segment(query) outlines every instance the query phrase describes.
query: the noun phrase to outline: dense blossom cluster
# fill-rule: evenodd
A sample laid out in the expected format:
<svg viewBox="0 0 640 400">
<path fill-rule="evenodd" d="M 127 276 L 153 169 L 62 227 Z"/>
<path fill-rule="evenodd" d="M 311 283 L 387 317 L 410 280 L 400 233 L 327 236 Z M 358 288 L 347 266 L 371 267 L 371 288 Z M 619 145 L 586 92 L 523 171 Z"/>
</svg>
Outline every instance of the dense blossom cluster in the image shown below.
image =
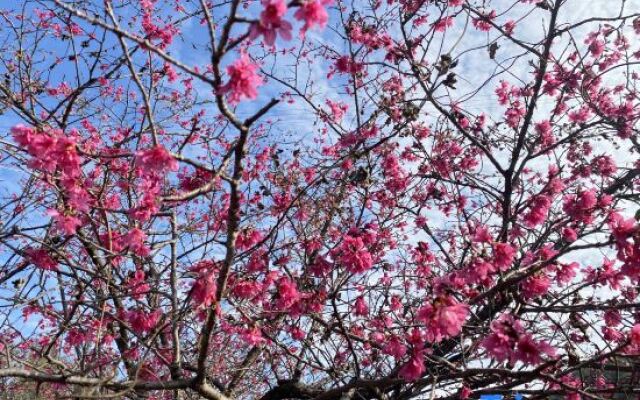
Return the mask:
<svg viewBox="0 0 640 400">
<path fill-rule="evenodd" d="M 528 364 L 537 364 L 541 362 L 543 355 L 551 356 L 555 356 L 555 350 L 547 343 L 543 341 L 535 341 L 532 335 L 525 331 L 521 323 L 510 314 L 504 314 L 491 323 L 491 332 L 482 343 L 483 347 L 496 359 L 500 361 L 507 361 L 512 365 L 519 361 Z"/>
<path fill-rule="evenodd" d="M 229 81 L 219 89 L 219 94 L 227 94 L 228 99 L 231 104 L 237 104 L 244 99 L 255 99 L 258 95 L 257 89 L 262 83 L 262 79 L 256 72 L 259 67 L 251 61 L 246 53 L 242 53 L 241 57 L 232 64 L 226 68 L 229 75 Z"/>
<path fill-rule="evenodd" d="M 570 14 L 570 1 L 395 0 L 375 1 L 294 0 L 89 2 L 84 5 L 54 0 L 46 11 L 26 1 L 24 10 L 0 11 L 9 28 L 2 33 L 0 104 L 13 126 L 2 140 L 1 168 L 11 174 L 0 196 L 1 295 L 0 384 L 20 389 L 17 379 L 28 378 L 53 397 L 204 398 L 222 400 L 471 398 L 519 389 L 538 397 L 553 393 L 571 400 L 607 398 L 637 389 L 639 372 L 633 361 L 640 353 L 640 213 L 640 144 L 640 9 L 620 0 L 618 16 L 581 19 Z"/>
</svg>

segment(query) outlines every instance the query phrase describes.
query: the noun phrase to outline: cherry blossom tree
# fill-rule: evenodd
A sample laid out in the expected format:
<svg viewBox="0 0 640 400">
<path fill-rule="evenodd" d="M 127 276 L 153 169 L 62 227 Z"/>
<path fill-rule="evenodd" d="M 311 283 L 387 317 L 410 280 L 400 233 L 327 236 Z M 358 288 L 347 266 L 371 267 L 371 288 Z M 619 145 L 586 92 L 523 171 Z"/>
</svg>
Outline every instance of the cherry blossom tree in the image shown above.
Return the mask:
<svg viewBox="0 0 640 400">
<path fill-rule="evenodd" d="M 621 394 L 633 399 L 640 395 L 640 227 L 636 211 L 640 202 L 640 3 L 627 0 L 20 0 L 2 3 L 0 14 L 1 195 L 0 200 L 0 382 L 5 393 L 45 398 L 212 399 L 346 399 L 473 399 L 485 394 L 521 393 L 529 398 L 604 399 Z"/>
</svg>

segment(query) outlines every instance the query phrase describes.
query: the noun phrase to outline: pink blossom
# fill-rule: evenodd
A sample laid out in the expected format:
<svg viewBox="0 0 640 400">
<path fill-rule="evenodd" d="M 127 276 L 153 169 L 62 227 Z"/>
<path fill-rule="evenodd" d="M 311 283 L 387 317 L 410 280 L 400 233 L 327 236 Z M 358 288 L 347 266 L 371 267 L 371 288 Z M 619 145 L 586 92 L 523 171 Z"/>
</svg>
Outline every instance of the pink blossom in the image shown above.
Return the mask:
<svg viewBox="0 0 640 400">
<path fill-rule="evenodd" d="M 167 151 L 165 147 L 160 144 L 149 149 L 140 151 L 136 155 L 136 166 L 139 172 L 144 176 L 159 174 L 170 171 L 177 171 L 179 167 L 178 163 L 172 155 Z"/>
<path fill-rule="evenodd" d="M 350 38 L 356 43 L 363 44 L 371 49 L 390 48 L 394 45 L 391 36 L 383 31 L 381 32 L 377 30 L 368 29 L 364 24 L 354 22 L 350 24 L 348 33 Z"/>
<path fill-rule="evenodd" d="M 257 72 L 259 67 L 251 61 L 247 54 L 243 52 L 238 60 L 227 67 L 227 72 L 229 76 L 229 81 L 224 85 L 219 88 L 218 93 L 222 95 L 226 93 L 228 101 L 232 104 L 237 104 L 244 99 L 253 99 L 257 98 L 258 94 L 257 88 L 263 84 L 263 80 Z"/>
<path fill-rule="evenodd" d="M 537 274 L 525 279 L 520 285 L 524 299 L 530 299 L 539 297 L 547 293 L 551 285 L 551 281 L 549 277 L 544 274 Z"/>
<path fill-rule="evenodd" d="M 496 11 L 492 9 L 492 11 L 481 16 L 477 18 L 472 18 L 472 23 L 475 28 L 481 31 L 485 31 L 486 32 L 490 30 L 492 26 L 490 22 L 491 20 L 495 19 L 496 15 Z"/>
<path fill-rule="evenodd" d="M 515 354 L 515 358 L 525 364 L 533 364 L 531 365 L 539 364 L 542 360 L 541 355 L 546 354 L 550 356 L 555 355 L 555 350 L 550 345 L 543 341 L 536 342 L 530 334 L 525 334 L 519 337 Z"/>
<path fill-rule="evenodd" d="M 575 262 L 571 263 L 567 264 L 562 263 L 558 265 L 556 273 L 556 278 L 556 282 L 565 284 L 570 282 L 576 275 L 576 271 L 580 265 Z"/>
<path fill-rule="evenodd" d="M 605 258 L 603 262 L 602 268 L 595 270 L 591 267 L 586 270 L 589 276 L 589 280 L 595 281 L 600 284 L 606 284 L 615 290 L 620 289 L 620 282 L 624 279 L 624 275 L 617 269 L 615 267 L 615 261 Z"/>
<path fill-rule="evenodd" d="M 603 338 L 607 341 L 614 342 L 619 342 L 623 340 L 624 338 L 624 334 L 620 331 L 619 330 L 612 327 L 607 326 L 603 326 L 602 329 Z"/>
<path fill-rule="evenodd" d="M 579 123 L 583 123 L 587 122 L 590 117 L 591 117 L 592 113 L 591 109 L 587 106 L 583 106 L 576 110 L 569 112 L 568 117 L 570 121 L 577 124 Z"/>
<path fill-rule="evenodd" d="M 174 82 L 178 79 L 178 75 L 174 68 L 173 67 L 171 63 L 165 62 L 163 66 L 164 72 L 167 77 L 169 82 Z"/>
<path fill-rule="evenodd" d="M 605 46 L 605 42 L 602 40 L 596 39 L 591 42 L 589 46 L 589 50 L 594 57 L 599 57 L 604 52 Z"/>
<path fill-rule="evenodd" d="M 577 222 L 581 222 L 587 224 L 593 222 L 593 213 L 598 202 L 595 190 L 591 188 L 591 190 L 580 191 L 577 195 L 568 195 L 564 197 L 563 210 Z"/>
<path fill-rule="evenodd" d="M 601 176 L 608 177 L 614 175 L 617 170 L 616 164 L 612 157 L 608 156 L 600 156 L 595 158 L 593 163 L 597 171 Z"/>
<path fill-rule="evenodd" d="M 156 199 L 155 193 L 145 193 L 137 206 L 129 210 L 130 216 L 135 220 L 142 222 L 148 221 L 159 209 Z"/>
<path fill-rule="evenodd" d="M 472 239 L 474 242 L 479 243 L 488 243 L 492 241 L 493 239 L 490 232 L 488 227 L 483 225 L 477 225 L 475 228 L 471 233 L 473 234 Z"/>
<path fill-rule="evenodd" d="M 447 16 L 445 17 L 439 18 L 437 21 L 432 24 L 434 31 L 439 32 L 443 32 L 447 30 L 448 28 L 452 27 L 454 22 L 454 18 L 451 16 Z"/>
<path fill-rule="evenodd" d="M 192 301 L 196 306 L 205 308 L 210 306 L 215 303 L 217 294 L 216 269 L 211 261 L 204 261 L 194 265 L 190 270 L 198 275 L 194 282 L 191 291 Z"/>
<path fill-rule="evenodd" d="M 631 345 L 635 346 L 639 348 L 640 348 L 640 324 L 635 324 L 630 331 L 629 336 L 629 338 Z"/>
<path fill-rule="evenodd" d="M 502 271 L 509 269 L 513 263 L 515 258 L 516 252 L 516 248 L 510 244 L 504 243 L 494 243 L 493 248 L 493 264 L 499 268 Z"/>
<path fill-rule="evenodd" d="M 613 236 L 620 248 L 628 244 L 628 239 L 632 237 L 638 230 L 635 219 L 631 218 L 625 218 L 620 214 L 616 212 L 612 212 L 609 216 L 608 220 L 609 226 L 612 231 Z"/>
<path fill-rule="evenodd" d="M 305 339 L 307 335 L 304 330 L 298 327 L 292 327 L 290 332 L 293 339 L 298 340 L 300 341 Z"/>
<path fill-rule="evenodd" d="M 382 352 L 395 358 L 395 359 L 399 359 L 403 357 L 407 352 L 407 348 L 401 341 L 397 336 L 392 336 L 387 342 L 382 349 Z"/>
<path fill-rule="evenodd" d="M 391 298 L 390 305 L 390 309 L 393 311 L 398 311 L 404 308 L 401 300 L 399 296 L 395 295 L 394 294 Z"/>
<path fill-rule="evenodd" d="M 65 187 L 68 198 L 68 203 L 70 207 L 77 211 L 82 212 L 88 212 L 92 203 L 93 203 L 88 192 L 84 187 L 80 186 L 73 180 L 63 180 L 63 186 Z"/>
<path fill-rule="evenodd" d="M 180 177 L 180 189 L 187 191 L 195 190 L 203 186 L 212 180 L 213 174 L 207 170 L 199 168 L 197 168 L 192 175 L 184 175 Z"/>
<path fill-rule="evenodd" d="M 137 269 L 131 278 L 127 280 L 127 284 L 130 288 L 131 297 L 138 300 L 141 299 L 144 294 L 148 293 L 150 289 L 150 285 L 146 281 L 146 277 L 144 271 L 140 269 Z"/>
<path fill-rule="evenodd" d="M 611 309 L 604 312 L 604 320 L 606 325 L 609 326 L 614 327 L 619 326 L 622 322 L 622 317 L 619 310 Z"/>
<path fill-rule="evenodd" d="M 342 102 L 334 102 L 328 99 L 324 102 L 329 106 L 330 111 L 329 118 L 333 121 L 340 122 L 348 109 L 348 105 Z"/>
<path fill-rule="evenodd" d="M 286 310 L 294 306 L 302 297 L 299 291 L 295 282 L 288 278 L 281 278 L 278 282 L 277 286 L 278 290 L 278 297 L 276 303 L 276 307 L 281 310 Z"/>
<path fill-rule="evenodd" d="M 321 28 L 325 27 L 328 21 L 328 14 L 325 7 L 329 5 L 333 4 L 334 0 L 303 0 L 302 4 L 293 16 L 300 21 L 304 21 L 304 25 L 301 29 L 301 36 L 305 35 L 306 31 L 316 25 Z"/>
<path fill-rule="evenodd" d="M 38 131 L 33 128 L 19 124 L 11 128 L 11 131 L 15 141 L 29 153 L 33 157 L 28 164 L 33 168 L 38 169 L 48 173 L 52 173 L 59 169 L 61 170 L 63 177 L 69 183 L 75 183 L 76 179 L 81 176 L 81 158 L 77 152 L 75 139 L 72 137 L 67 137 L 62 130 L 56 129 L 49 129 L 42 131 Z"/>
<path fill-rule="evenodd" d="M 430 342 L 439 342 L 444 339 L 458 335 L 462 331 L 462 327 L 468 315 L 469 309 L 469 305 L 457 302 L 453 296 L 447 296 L 445 297 L 440 297 L 432 303 L 427 303 L 418 311 L 417 320 L 424 322 L 427 326 L 427 337 Z"/>
<path fill-rule="evenodd" d="M 363 237 L 346 235 L 341 245 L 334 254 L 338 261 L 348 270 L 355 273 L 362 273 L 367 271 L 373 267 L 373 259 L 366 246 L 363 240 Z"/>
<path fill-rule="evenodd" d="M 65 340 L 66 344 L 70 346 L 75 346 L 80 345 L 84 343 L 89 340 L 90 335 L 86 332 L 82 332 L 79 328 L 73 328 L 68 331 Z"/>
<path fill-rule="evenodd" d="M 309 268 L 311 273 L 315 276 L 326 276 L 331 270 L 333 266 L 327 259 L 321 256 L 317 256 L 314 261 Z"/>
<path fill-rule="evenodd" d="M 78 228 L 82 225 L 82 221 L 77 217 L 66 213 L 62 213 L 56 210 L 50 210 L 46 213 L 51 216 L 55 224 L 55 227 L 62 232 L 67 235 L 71 235 L 75 234 Z"/>
<path fill-rule="evenodd" d="M 554 248 L 552 244 L 548 243 L 543 246 L 535 253 L 537 258 L 542 259 L 540 260 L 546 261 L 550 260 L 556 256 L 559 252 L 555 249 Z"/>
<path fill-rule="evenodd" d="M 512 102 L 512 106 L 508 108 L 505 112 L 505 120 L 508 125 L 513 128 L 517 128 L 521 119 L 526 113 L 526 111 L 522 103 L 518 100 Z"/>
<path fill-rule="evenodd" d="M 147 333 L 154 329 L 157 325 L 163 312 L 159 309 L 152 312 L 146 312 L 142 310 L 131 310 L 126 312 L 125 317 L 126 320 L 130 325 L 133 331 L 139 334 Z"/>
<path fill-rule="evenodd" d="M 500 86 L 495 89 L 495 92 L 498 98 L 498 103 L 501 105 L 505 105 L 509 104 L 510 98 L 513 95 L 517 93 L 508 82 L 504 81 L 500 81 Z"/>
<path fill-rule="evenodd" d="M 263 235 L 259 230 L 255 229 L 248 229 L 238 236 L 236 243 L 237 249 L 243 251 L 249 249 L 254 246 L 263 239 Z"/>
<path fill-rule="evenodd" d="M 539 225 L 544 223 L 547 218 L 549 210 L 551 206 L 551 200 L 548 196 L 540 195 L 533 198 L 530 205 L 529 210 L 524 217 L 524 222 L 526 226 L 532 228 Z"/>
<path fill-rule="evenodd" d="M 251 346 L 257 346 L 262 344 L 266 341 L 264 337 L 260 328 L 256 326 L 250 329 L 244 330 L 241 335 L 244 342 Z"/>
<path fill-rule="evenodd" d="M 401 367 L 398 373 L 398 376 L 408 382 L 414 381 L 422 377 L 422 376 L 426 370 L 424 359 L 423 351 L 415 351 L 407 363 Z"/>
<path fill-rule="evenodd" d="M 509 314 L 503 314 L 496 320 L 492 322 L 490 326 L 491 334 L 482 341 L 482 345 L 492 357 L 499 361 L 508 361 L 512 366 L 518 361 L 528 364 L 537 364 L 541 362 L 541 355 L 544 354 L 551 356 L 555 356 L 555 350 L 547 343 L 543 341 L 535 341 L 531 334 L 527 333 L 519 321 L 515 319 L 513 315 Z"/>
<path fill-rule="evenodd" d="M 158 39 L 161 41 L 158 45 L 159 49 L 164 49 L 172 43 L 173 38 L 178 32 L 177 27 L 173 24 L 167 24 L 163 26 L 157 25 L 153 17 L 154 11 L 154 6 L 153 2 L 145 0 L 141 2 L 143 14 L 142 17 L 142 26 L 148 40 Z"/>
<path fill-rule="evenodd" d="M 504 32 L 508 35 L 511 35 L 513 32 L 516 26 L 516 22 L 512 20 L 508 20 L 503 26 L 503 28 Z"/>
<path fill-rule="evenodd" d="M 248 280 L 246 281 L 241 281 L 236 283 L 233 288 L 233 294 L 241 299 L 252 299 L 256 297 L 260 294 L 263 289 L 263 285 L 261 283 L 254 280 Z"/>
<path fill-rule="evenodd" d="M 128 247 L 130 251 L 141 257 L 145 257 L 149 255 L 150 250 L 144 243 L 146 239 L 146 235 L 141 229 L 137 228 L 132 228 L 123 238 L 123 244 Z"/>
<path fill-rule="evenodd" d="M 485 284 L 490 284 L 492 280 L 492 276 L 497 272 L 497 268 L 492 264 L 481 258 L 475 258 L 470 264 L 469 268 L 469 272 L 466 277 L 468 282 L 472 283 Z"/>
<path fill-rule="evenodd" d="M 367 316 L 369 313 L 369 309 L 366 303 L 366 302 L 362 296 L 361 296 L 356 299 L 354 307 L 355 315 L 358 316 Z"/>
<path fill-rule="evenodd" d="M 542 148 L 547 148 L 555 143 L 555 137 L 553 136 L 551 124 L 549 120 L 545 120 L 535 124 L 535 129 L 539 136 L 540 144 Z"/>
<path fill-rule="evenodd" d="M 570 227 L 566 227 L 562 229 L 562 237 L 566 242 L 571 243 L 577 240 L 578 236 L 576 230 Z"/>
<path fill-rule="evenodd" d="M 343 74 L 356 75 L 362 73 L 364 69 L 364 64 L 356 61 L 349 56 L 342 56 L 337 58 L 334 65 L 327 76 L 329 78 L 331 78 L 335 72 Z"/>
<path fill-rule="evenodd" d="M 58 263 L 52 258 L 46 250 L 42 248 L 36 249 L 31 248 L 25 250 L 25 254 L 30 262 L 34 264 L 37 267 L 44 270 L 57 270 Z"/>
<path fill-rule="evenodd" d="M 273 46 L 278 34 L 285 40 L 290 40 L 292 37 L 291 33 L 292 27 L 290 23 L 282 18 L 287 13 L 287 5 L 285 0 L 262 0 L 261 2 L 264 8 L 260 15 L 260 19 L 259 22 L 252 25 L 250 33 L 250 38 L 253 39 L 259 36 L 264 36 L 264 41 L 268 46 Z"/>
</svg>

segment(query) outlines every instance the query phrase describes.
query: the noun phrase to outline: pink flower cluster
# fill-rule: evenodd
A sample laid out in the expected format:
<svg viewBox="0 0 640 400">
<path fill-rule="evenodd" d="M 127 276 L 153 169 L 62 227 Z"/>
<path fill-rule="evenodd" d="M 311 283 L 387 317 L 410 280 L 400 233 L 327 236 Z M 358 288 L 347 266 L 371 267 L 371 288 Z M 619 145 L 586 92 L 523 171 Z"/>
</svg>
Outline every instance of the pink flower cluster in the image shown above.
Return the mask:
<svg viewBox="0 0 640 400">
<path fill-rule="evenodd" d="M 357 316 L 368 316 L 369 312 L 369 308 L 365 300 L 362 296 L 361 296 L 356 299 L 354 306 L 354 314 Z"/>
<path fill-rule="evenodd" d="M 532 275 L 523 281 L 520 286 L 522 294 L 525 299 L 530 299 L 539 297 L 547 293 L 551 285 L 551 279 L 543 272 Z"/>
<path fill-rule="evenodd" d="M 321 28 L 325 27 L 328 21 L 328 14 L 326 8 L 326 6 L 333 4 L 334 0 L 303 0 L 302 4 L 293 16 L 298 20 L 304 21 L 304 25 L 301 29 L 301 36 L 305 35 L 306 31 L 316 25 Z"/>
<path fill-rule="evenodd" d="M 368 27 L 361 23 L 352 23 L 349 28 L 349 37 L 356 43 L 360 43 L 372 49 L 385 48 L 389 50 L 393 48 L 393 41 L 390 35 L 386 32 L 375 29 L 375 27 Z"/>
<path fill-rule="evenodd" d="M 517 251 L 515 247 L 509 244 L 505 243 L 494 243 L 493 248 L 493 263 L 500 271 L 504 271 L 510 268 L 514 262 L 515 256 Z"/>
<path fill-rule="evenodd" d="M 167 150 L 163 145 L 157 145 L 147 150 L 139 151 L 136 155 L 136 165 L 138 173 L 143 176 L 156 175 L 165 173 L 171 171 L 178 171 L 179 165 L 175 159 Z"/>
<path fill-rule="evenodd" d="M 58 129 L 51 129 L 39 130 L 19 124 L 13 127 L 11 131 L 14 139 L 18 145 L 25 149 L 32 158 L 29 162 L 30 167 L 40 171 L 52 178 L 58 179 L 67 197 L 67 203 L 68 209 L 64 211 L 50 210 L 49 213 L 53 218 L 58 229 L 66 234 L 74 234 L 77 228 L 82 225 L 81 220 L 74 214 L 88 211 L 91 201 L 90 196 L 83 184 L 82 178 L 83 174 L 81 167 L 83 161 L 78 152 L 75 136 L 75 132 L 68 136 Z"/>
<path fill-rule="evenodd" d="M 545 120 L 535 124 L 535 132 L 539 135 L 538 139 L 539 145 L 543 148 L 547 148 L 555 143 L 555 138 L 553 134 L 551 124 L 549 120 Z"/>
<path fill-rule="evenodd" d="M 130 250 L 133 253 L 140 257 L 144 257 L 149 256 L 150 250 L 145 244 L 146 238 L 146 234 L 139 228 L 132 228 L 127 234 L 122 237 L 122 244 Z"/>
<path fill-rule="evenodd" d="M 633 281 L 640 282 L 640 229 L 634 218 L 626 218 L 615 212 L 610 214 L 609 219 L 609 225 L 611 229 L 617 251 L 617 258 L 624 263 L 620 270 L 621 274 L 628 277 Z"/>
<path fill-rule="evenodd" d="M 47 250 L 42 248 L 38 249 L 30 248 L 25 250 L 25 254 L 27 257 L 27 259 L 37 267 L 44 270 L 57 270 L 58 263 L 51 257 Z"/>
<path fill-rule="evenodd" d="M 65 136 L 61 130 L 53 129 L 48 129 L 41 131 L 20 124 L 13 127 L 11 130 L 13 137 L 18 144 L 22 147 L 33 157 L 30 161 L 30 166 L 35 169 L 48 173 L 52 173 L 59 169 L 63 178 L 70 179 L 78 178 L 81 174 L 81 159 L 77 152 L 75 139 Z"/>
<path fill-rule="evenodd" d="M 475 28 L 481 31 L 487 32 L 491 29 L 492 25 L 491 26 L 491 21 L 496 18 L 497 14 L 495 10 L 492 10 L 488 13 L 486 13 L 477 18 L 472 18 L 472 23 Z"/>
<path fill-rule="evenodd" d="M 462 327 L 469 313 L 469 305 L 458 302 L 453 296 L 438 297 L 433 303 L 428 303 L 419 309 L 416 319 L 425 323 L 427 327 L 427 339 L 431 342 L 436 343 L 448 338 L 456 336 L 462 331 Z"/>
<path fill-rule="evenodd" d="M 239 103 L 244 99 L 256 99 L 258 94 L 257 87 L 263 84 L 263 80 L 257 72 L 258 66 L 250 60 L 249 56 L 243 52 L 238 60 L 227 67 L 227 72 L 229 76 L 228 82 L 219 88 L 218 93 L 222 95 L 226 94 L 229 102 L 234 105 Z"/>
<path fill-rule="evenodd" d="M 372 229 L 362 231 L 362 232 L 352 229 L 344 238 L 341 244 L 331 252 L 331 256 L 340 264 L 344 266 L 349 271 L 355 273 L 363 273 L 371 269 L 374 263 L 374 259 L 369 249 L 374 246 L 377 240 L 377 234 L 376 230 Z"/>
<path fill-rule="evenodd" d="M 328 99 L 325 102 L 329 108 L 330 112 L 327 116 L 323 116 L 324 121 L 331 121 L 340 122 L 348 109 L 348 104 L 341 102 L 335 102 Z"/>
<path fill-rule="evenodd" d="M 633 350 L 639 354 L 640 354 L 640 324 L 635 324 L 631 329 L 629 333 L 629 343 L 633 349 Z"/>
<path fill-rule="evenodd" d="M 124 313 L 124 320 L 130 325 L 132 330 L 139 334 L 143 334 L 151 332 L 158 324 L 162 315 L 162 310 L 158 309 L 152 312 L 147 312 L 143 310 L 135 309 L 137 310 L 129 310 Z"/>
<path fill-rule="evenodd" d="M 327 75 L 328 78 L 331 78 L 336 72 L 341 74 L 345 74 L 355 76 L 362 73 L 364 70 L 364 64 L 360 63 L 349 56 L 341 56 L 336 59 L 333 67 L 332 67 Z"/>
<path fill-rule="evenodd" d="M 397 360 L 401 359 L 405 355 L 407 351 L 407 346 L 403 344 L 401 340 L 396 336 L 392 336 L 385 344 L 382 349 L 382 352 L 393 357 Z"/>
<path fill-rule="evenodd" d="M 547 218 L 550 209 L 552 204 L 550 196 L 545 195 L 538 195 L 533 198 L 530 205 L 529 210 L 524 216 L 524 223 L 527 227 L 531 228 L 535 227 L 544 223 Z"/>
<path fill-rule="evenodd" d="M 265 45 L 274 46 L 278 35 L 285 40 L 290 40 L 292 37 L 291 33 L 292 29 L 291 23 L 285 20 L 284 17 L 289 9 L 285 0 L 260 0 L 263 8 L 258 21 L 252 24 L 249 35 L 252 40 L 263 35 Z M 298 8 L 294 15 L 297 20 L 305 22 L 300 32 L 301 37 L 304 37 L 307 31 L 315 26 L 322 28 L 326 26 L 329 17 L 327 12 L 326 7 L 334 3 L 334 0 L 302 0 L 298 6 Z"/>
<path fill-rule="evenodd" d="M 142 0 L 141 5 L 143 13 L 142 18 L 142 27 L 146 35 L 146 39 L 151 40 L 160 39 L 158 46 L 160 49 L 164 49 L 172 43 L 174 36 L 179 32 L 175 25 L 170 23 L 163 26 L 156 25 L 156 20 L 159 18 L 154 18 L 154 5 L 152 0 Z"/>
<path fill-rule="evenodd" d="M 598 203 L 596 192 L 594 189 L 581 191 L 575 195 L 567 195 L 564 199 L 563 209 L 574 221 L 589 224 L 594 220 L 593 214 Z"/>
<path fill-rule="evenodd" d="M 467 273 L 465 274 L 466 282 L 473 284 L 479 284 L 483 286 L 489 286 L 494 280 L 494 276 L 499 270 L 495 265 L 484 259 L 480 257 L 473 260 L 469 265 L 467 269 Z"/>
<path fill-rule="evenodd" d="M 543 341 L 535 341 L 532 335 L 526 331 L 520 322 L 512 314 L 503 314 L 496 320 L 492 322 L 490 328 L 491 334 L 482 341 L 482 345 L 493 358 L 501 362 L 506 360 L 512 365 L 519 361 L 525 364 L 539 364 L 542 360 L 542 355 L 555 356 L 555 350 L 547 343 Z"/>
<path fill-rule="evenodd" d="M 135 219 L 143 222 L 149 220 L 158 210 L 158 202 L 157 198 L 161 191 L 161 182 L 165 174 L 171 171 L 177 171 L 179 167 L 178 163 L 165 147 L 161 145 L 157 145 L 151 148 L 137 152 L 135 160 L 136 172 L 141 179 L 137 189 L 143 194 L 137 206 L 130 210 L 130 215 Z"/>
<path fill-rule="evenodd" d="M 215 303 L 217 288 L 217 284 L 216 280 L 217 276 L 217 268 L 214 262 L 207 260 L 198 263 L 191 268 L 191 272 L 195 273 L 196 277 L 191 290 L 191 297 L 192 301 L 196 306 L 205 308 L 210 306 Z"/>
<path fill-rule="evenodd" d="M 137 269 L 131 277 L 127 281 L 127 286 L 129 287 L 132 299 L 141 300 L 143 296 L 148 293 L 150 289 L 150 285 L 146 281 L 146 275 L 142 269 Z"/>
<path fill-rule="evenodd" d="M 284 277 L 279 280 L 277 284 L 278 292 L 278 297 L 276 301 L 276 307 L 280 310 L 286 310 L 292 307 L 301 300 L 302 297 L 299 291 L 295 282 L 288 278 Z"/>
<path fill-rule="evenodd" d="M 289 41 L 292 37 L 291 32 L 292 28 L 291 24 L 283 18 L 287 11 L 287 5 L 285 0 L 262 0 L 261 2 L 264 8 L 260 15 L 260 21 L 252 25 L 249 38 L 254 39 L 259 36 L 264 36 L 264 41 L 268 46 L 273 46 L 278 34 L 284 39 Z"/>
<path fill-rule="evenodd" d="M 263 292 L 264 287 L 262 283 L 258 281 L 254 280 L 245 280 L 241 281 L 235 282 L 234 283 L 232 294 L 241 299 L 245 299 L 252 300 L 258 296 Z"/>
<path fill-rule="evenodd" d="M 426 369 L 424 357 L 424 351 L 418 351 L 420 350 L 414 352 L 414 353 L 406 364 L 402 366 L 398 373 L 398 376 L 408 382 L 414 381 L 422 377 Z"/>
</svg>

